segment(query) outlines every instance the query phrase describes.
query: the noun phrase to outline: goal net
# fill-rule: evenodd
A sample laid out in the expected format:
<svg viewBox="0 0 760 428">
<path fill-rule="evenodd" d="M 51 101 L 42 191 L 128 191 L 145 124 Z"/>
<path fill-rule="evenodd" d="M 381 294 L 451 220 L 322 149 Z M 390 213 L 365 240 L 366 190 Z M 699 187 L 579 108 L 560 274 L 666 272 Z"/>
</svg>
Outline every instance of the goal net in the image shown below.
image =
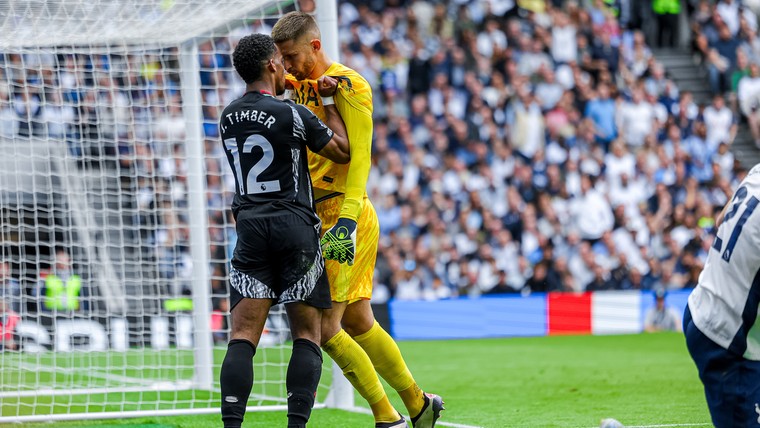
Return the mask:
<svg viewBox="0 0 760 428">
<path fill-rule="evenodd" d="M 298 7 L 292 0 L 5 0 L 0 5 L 0 169 L 0 422 L 213 412 L 219 409 L 218 374 L 228 338 L 228 261 L 236 240 L 229 207 L 235 187 L 218 140 L 217 122 L 221 108 L 244 92 L 244 84 L 232 69 L 231 52 L 239 38 L 252 32 L 268 32 L 279 16 Z M 257 409 L 286 408 L 285 373 L 290 350 L 287 322 L 280 307 L 272 310 L 255 362 L 255 384 L 249 404 Z M 319 407 L 329 398 L 330 371 L 326 369 L 318 395 Z"/>
</svg>

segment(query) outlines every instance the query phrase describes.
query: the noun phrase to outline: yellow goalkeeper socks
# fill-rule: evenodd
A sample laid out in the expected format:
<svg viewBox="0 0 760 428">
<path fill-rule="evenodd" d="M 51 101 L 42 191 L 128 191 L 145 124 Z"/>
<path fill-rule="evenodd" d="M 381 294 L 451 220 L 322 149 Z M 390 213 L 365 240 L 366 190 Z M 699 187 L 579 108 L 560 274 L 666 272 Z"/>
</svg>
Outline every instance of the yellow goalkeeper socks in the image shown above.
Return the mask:
<svg viewBox="0 0 760 428">
<path fill-rule="evenodd" d="M 381 422 L 392 422 L 399 419 L 399 414 L 392 406 L 366 352 L 343 330 L 341 330 L 323 345 L 323 349 L 341 368 L 345 376 L 364 399 L 369 403 L 376 421 Z"/>
<path fill-rule="evenodd" d="M 416 383 L 403 358 L 397 344 L 387 332 L 375 321 L 371 329 L 365 333 L 354 337 L 355 341 L 364 349 L 380 376 L 392 387 L 398 392 L 406 407 L 411 417 L 420 414 L 425 402 L 423 392 Z"/>
</svg>

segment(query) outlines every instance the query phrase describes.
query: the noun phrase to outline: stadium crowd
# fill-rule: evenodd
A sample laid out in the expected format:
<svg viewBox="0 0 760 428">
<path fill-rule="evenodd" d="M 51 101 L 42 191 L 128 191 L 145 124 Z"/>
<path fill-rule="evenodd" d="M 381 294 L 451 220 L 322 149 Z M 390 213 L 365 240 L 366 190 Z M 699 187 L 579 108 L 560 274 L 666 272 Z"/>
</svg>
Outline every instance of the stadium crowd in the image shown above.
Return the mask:
<svg viewBox="0 0 760 428">
<path fill-rule="evenodd" d="M 719 90 L 710 106 L 697 106 L 688 92 L 681 93 L 652 54 L 645 37 L 619 5 L 597 1 L 585 8 L 571 1 L 560 6 L 546 2 L 466 2 L 434 3 L 416 1 L 403 8 L 373 9 L 344 2 L 341 9 L 344 61 L 376 84 L 375 164 L 368 189 L 380 217 L 382 236 L 377 273 L 378 291 L 399 299 L 434 299 L 495 293 L 672 288 L 694 287 L 712 240 L 715 213 L 727 202 L 736 179 L 743 174 L 729 150 L 739 123 Z M 711 16 L 720 16 L 721 5 L 710 6 Z"/>
<path fill-rule="evenodd" d="M 339 6 L 341 61 L 360 72 L 374 87 L 375 122 L 372 169 L 367 190 L 377 210 L 382 232 L 375 278 L 375 299 L 442 299 L 483 294 L 694 287 L 712 241 L 715 216 L 745 172 L 729 151 L 742 113 L 759 141 L 760 53 L 756 16 L 731 0 L 700 1 L 690 14 L 695 52 L 701 54 L 716 96 L 709 106 L 696 105 L 690 93 L 678 89 L 651 51 L 630 2 L 547 2 L 543 0 L 427 1 L 343 2 Z M 0 85 L 0 134 L 43 135 L 68 141 L 72 153 L 85 159 L 111 158 L 137 179 L 124 179 L 122 185 L 136 196 L 135 224 L 140 225 L 144 243 L 154 248 L 163 278 L 189 282 L 191 274 L 188 238 L 185 130 L 176 50 L 168 49 L 145 55 L 62 55 L 57 57 L 5 55 L 1 70 L 8 85 Z M 244 86 L 234 74 L 229 56 L 237 39 L 248 32 L 269 32 L 271 22 L 260 21 L 200 45 L 200 55 L 210 236 L 215 307 L 224 312 L 227 262 L 236 239 L 228 206 L 234 189 L 216 128 L 221 107 L 242 93 Z M 124 70 L 109 75 L 103 70 Z"/>
</svg>

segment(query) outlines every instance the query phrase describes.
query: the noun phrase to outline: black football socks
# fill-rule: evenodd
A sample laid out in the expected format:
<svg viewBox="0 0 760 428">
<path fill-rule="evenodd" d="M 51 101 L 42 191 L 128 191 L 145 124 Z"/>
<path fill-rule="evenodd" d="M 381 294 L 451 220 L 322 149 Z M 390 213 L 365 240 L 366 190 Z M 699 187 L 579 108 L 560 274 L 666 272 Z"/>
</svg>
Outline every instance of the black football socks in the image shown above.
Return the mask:
<svg viewBox="0 0 760 428">
<path fill-rule="evenodd" d="M 252 388 L 254 375 L 253 370 L 252 359 L 256 352 L 256 348 L 250 341 L 242 339 L 234 339 L 229 342 L 227 351 L 221 369 L 220 379 L 222 396 L 221 411 L 224 428 L 240 428 L 243 420 L 248 399 Z"/>
<path fill-rule="evenodd" d="M 306 339 L 299 338 L 293 341 L 293 350 L 286 375 L 286 386 L 288 393 L 288 428 L 305 428 L 315 401 L 315 396 L 321 374 L 323 360 L 321 351 L 318 345 Z"/>
</svg>

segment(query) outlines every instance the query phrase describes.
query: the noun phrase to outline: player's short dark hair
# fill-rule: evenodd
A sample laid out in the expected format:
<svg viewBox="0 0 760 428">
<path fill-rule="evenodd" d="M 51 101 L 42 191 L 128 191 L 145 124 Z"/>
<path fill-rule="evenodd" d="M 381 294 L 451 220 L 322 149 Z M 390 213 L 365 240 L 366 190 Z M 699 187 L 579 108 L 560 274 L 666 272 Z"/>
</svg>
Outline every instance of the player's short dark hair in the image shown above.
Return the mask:
<svg viewBox="0 0 760 428">
<path fill-rule="evenodd" d="M 260 79 L 267 61 L 273 57 L 275 50 L 275 46 L 271 37 L 264 34 L 257 33 L 241 38 L 234 50 L 232 56 L 233 64 L 235 69 L 242 79 L 248 84 Z"/>
<path fill-rule="evenodd" d="M 304 35 L 309 34 L 314 38 L 321 38 L 321 33 L 314 17 L 307 13 L 298 11 L 293 11 L 280 18 L 274 26 L 271 33 L 275 43 L 279 43 L 298 40 Z"/>
</svg>

